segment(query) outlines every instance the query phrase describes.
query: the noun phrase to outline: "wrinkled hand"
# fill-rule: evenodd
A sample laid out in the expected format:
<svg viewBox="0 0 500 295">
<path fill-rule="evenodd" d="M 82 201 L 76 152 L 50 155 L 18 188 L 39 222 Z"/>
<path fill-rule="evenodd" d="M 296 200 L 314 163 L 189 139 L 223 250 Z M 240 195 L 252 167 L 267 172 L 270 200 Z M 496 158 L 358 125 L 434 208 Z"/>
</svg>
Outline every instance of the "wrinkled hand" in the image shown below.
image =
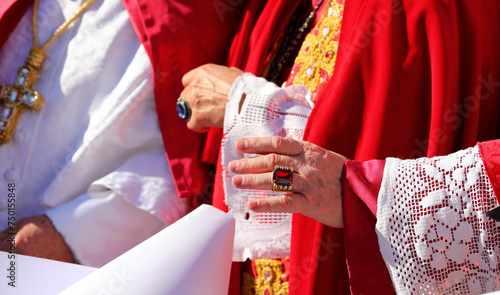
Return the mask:
<svg viewBox="0 0 500 295">
<path fill-rule="evenodd" d="M 280 196 L 250 200 L 247 205 L 252 210 L 259 212 L 278 212 L 301 213 L 329 226 L 336 227 L 343 227 L 341 188 L 341 176 L 345 157 L 308 142 L 279 137 L 264 137 L 260 138 L 248 138 L 238 140 L 235 145 L 237 150 L 244 153 L 253 153 L 263 155 L 253 158 L 247 158 L 233 161 L 228 164 L 228 169 L 232 172 L 246 174 L 232 177 L 232 183 L 236 188 L 249 189 L 271 190 L 273 185 L 272 175 L 275 165 L 292 167 L 294 169 L 292 189 L 292 193 L 286 194 Z"/>
<path fill-rule="evenodd" d="M 206 132 L 209 127 L 218 127 L 222 129 L 223 125 L 226 105 L 228 100 L 228 94 L 235 79 L 244 72 L 241 70 L 213 64 L 207 64 L 192 70 L 184 75 L 182 79 L 183 86 L 185 87 L 180 96 L 184 98 L 188 103 L 192 112 L 191 118 L 187 123 L 188 128 L 197 132 Z"/>
<path fill-rule="evenodd" d="M 55 228 L 49 218 L 45 215 L 35 215 L 37 216 L 26 217 L 21 219 L 16 223 L 15 248 L 16 253 L 25 255 L 38 257 L 68 262 L 75 262 L 74 256 L 69 248 L 64 241 L 62 237 Z M 11 230 L 7 227 L 0 235 L 0 250 L 3 251 L 10 252 L 11 246 L 11 240 L 14 235 L 10 235 Z"/>
</svg>

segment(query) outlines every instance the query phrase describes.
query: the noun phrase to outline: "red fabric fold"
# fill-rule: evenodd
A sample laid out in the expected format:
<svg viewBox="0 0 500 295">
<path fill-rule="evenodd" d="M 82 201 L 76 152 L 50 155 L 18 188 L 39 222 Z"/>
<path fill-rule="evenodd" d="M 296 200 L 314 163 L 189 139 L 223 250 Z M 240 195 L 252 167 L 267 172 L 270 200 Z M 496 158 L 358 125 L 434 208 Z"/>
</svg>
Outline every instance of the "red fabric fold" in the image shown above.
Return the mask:
<svg viewBox="0 0 500 295">
<path fill-rule="evenodd" d="M 231 41 L 238 27 L 242 11 L 237 6 L 221 7 L 212 2 L 177 0 L 123 0 L 130 15 L 131 21 L 138 36 L 145 47 L 151 60 L 155 78 L 155 99 L 166 152 L 179 195 L 190 198 L 192 208 L 200 204 L 209 202 L 211 197 L 214 178 L 214 167 L 202 161 L 202 156 L 206 135 L 190 131 L 183 120 L 179 119 L 176 113 L 176 101 L 183 88 L 181 81 L 182 76 L 191 69 L 209 62 L 216 63 L 225 63 Z M 240 5 L 244 5 L 245 1 L 240 1 Z"/>
<path fill-rule="evenodd" d="M 492 141 L 482 142 L 478 143 L 479 152 L 489 179 L 497 199 L 498 204 L 500 204 L 500 140 L 490 140 Z"/>
<path fill-rule="evenodd" d="M 3 0 L 0 4 L 0 48 L 5 43 L 14 29 L 28 9 L 33 2 L 33 0 Z"/>
<path fill-rule="evenodd" d="M 372 160 L 367 162 L 347 161 L 345 164 L 342 183 L 345 246 L 347 263 L 352 294 L 395 294 L 391 279 L 379 250 L 378 240 L 375 230 L 377 207 L 377 200 L 383 176 L 385 160 Z"/>
<path fill-rule="evenodd" d="M 498 138 L 500 134 L 499 107 L 500 38 L 491 37 L 500 35 L 500 10 L 496 1 L 418 1 L 346 0 L 338 56 L 333 77 L 316 104 L 307 126 L 305 139 L 356 160 L 364 160 L 394 156 L 405 158 L 442 155 L 472 146 L 477 142 Z M 264 71 L 271 46 L 283 31 L 299 0 L 253 1 L 227 1 L 221 11 L 220 1 L 124 0 L 133 24 L 151 59 L 155 76 L 155 96 L 166 149 L 179 194 L 187 197 L 195 195 L 207 196 L 213 176 L 210 166 L 199 160 L 202 155 L 217 156 L 218 138 L 209 139 L 209 147 L 204 149 L 205 136 L 191 132 L 175 113 L 175 102 L 182 89 L 180 77 L 190 69 L 208 62 L 222 63 L 234 28 L 239 28 L 230 50 L 228 63 L 260 76 Z M 290 294 L 349 294 L 342 230 L 329 228 L 299 214 L 293 217 Z M 29 5 L 29 0 L 3 0 L 0 4 L 0 46 L 5 41 Z"/>
<path fill-rule="evenodd" d="M 18 23 L 29 7 L 33 2 L 33 0 L 2 0 L 0 4 L 0 47 L 2 47 Z"/>
<path fill-rule="evenodd" d="M 271 61 L 268 55 L 276 43 L 280 40 L 285 29 L 288 24 L 288 20 L 302 0 L 275 0 L 271 1 L 261 0 L 255 0 L 249 1 L 244 10 L 242 20 L 231 46 L 226 65 L 230 67 L 235 67 L 258 76 L 262 76 L 266 68 Z M 222 135 L 222 129 L 218 128 L 211 128 L 208 134 L 202 157 L 205 162 L 214 164 L 217 163 Z M 214 192 L 214 198 L 222 198 L 222 200 L 217 200 L 216 203 L 223 202 L 223 191 Z M 217 175 L 218 180 L 216 182 L 223 180 Z"/>
<path fill-rule="evenodd" d="M 490 1 L 469 2 L 465 1 L 407 1 L 346 0 L 338 54 L 334 73 L 312 112 L 306 130 L 305 139 L 355 160 L 365 160 L 390 157 L 411 158 L 442 155 L 473 146 L 476 142 L 498 138 L 500 123 L 498 116 L 499 104 L 500 58 L 500 39 L 490 37 L 500 35 L 498 4 Z M 334 234 L 336 230 L 331 229 L 297 213 L 293 218 L 291 267 L 292 271 L 307 263 L 308 257 L 321 257 L 321 249 L 312 246 Z M 345 268 L 345 264 L 324 260 L 317 265 L 309 264 L 308 276 L 302 276 L 300 283 L 290 281 L 292 294 L 328 294 L 337 290 L 329 280 Z M 373 275 L 382 270 L 372 268 Z M 365 284 L 362 280 L 350 284 Z M 337 255 L 342 255 L 340 247 Z M 353 293 L 358 289 L 352 286 Z"/>
</svg>

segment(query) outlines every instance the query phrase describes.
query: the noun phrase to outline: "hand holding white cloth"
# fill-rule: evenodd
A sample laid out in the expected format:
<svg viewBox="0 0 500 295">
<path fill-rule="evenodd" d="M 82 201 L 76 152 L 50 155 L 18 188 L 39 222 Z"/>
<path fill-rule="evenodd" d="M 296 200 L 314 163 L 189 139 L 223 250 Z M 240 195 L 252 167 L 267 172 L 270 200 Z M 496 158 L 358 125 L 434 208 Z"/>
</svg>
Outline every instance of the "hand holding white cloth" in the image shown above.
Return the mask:
<svg viewBox="0 0 500 295">
<path fill-rule="evenodd" d="M 221 144 L 224 181 L 224 188 L 229 212 L 236 220 L 236 231 L 233 257 L 233 261 L 243 261 L 247 259 L 268 258 L 277 258 L 289 256 L 291 235 L 291 213 L 257 213 L 248 209 L 247 200 L 280 195 L 282 193 L 265 190 L 242 190 L 234 187 L 231 183 L 231 177 L 236 175 L 228 170 L 227 164 L 231 161 L 254 156 L 250 154 L 243 154 L 235 149 L 235 144 L 238 139 L 250 137 L 278 136 L 302 139 L 307 121 L 313 106 L 311 91 L 302 85 L 294 85 L 283 89 L 262 78 L 258 78 L 249 73 L 245 73 L 236 79 L 230 92 L 224 120 L 224 136 Z"/>
</svg>

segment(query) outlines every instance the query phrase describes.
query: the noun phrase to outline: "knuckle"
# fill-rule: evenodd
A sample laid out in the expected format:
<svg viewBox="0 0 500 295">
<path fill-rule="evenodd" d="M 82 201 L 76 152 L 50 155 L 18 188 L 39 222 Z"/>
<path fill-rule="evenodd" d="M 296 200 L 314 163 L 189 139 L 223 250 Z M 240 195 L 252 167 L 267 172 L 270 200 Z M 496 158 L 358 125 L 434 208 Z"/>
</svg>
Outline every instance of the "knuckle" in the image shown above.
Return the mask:
<svg viewBox="0 0 500 295">
<path fill-rule="evenodd" d="M 210 63 L 209 63 L 202 65 L 200 68 L 201 71 L 203 71 L 203 75 L 205 75 L 211 72 L 211 71 L 214 67 L 214 64 Z"/>
<path fill-rule="evenodd" d="M 265 156 L 265 162 L 266 166 L 274 168 L 275 165 L 277 165 L 277 157 L 279 157 L 275 154 L 269 154 Z"/>
<path fill-rule="evenodd" d="M 290 197 L 290 195 L 284 194 L 286 195 L 281 195 L 279 199 L 280 206 L 286 211 L 287 211 L 291 210 L 292 206 L 292 201 Z"/>
<path fill-rule="evenodd" d="M 200 67 L 203 69 L 209 69 L 213 67 L 215 65 L 212 63 L 207 63 L 203 65 Z"/>
<path fill-rule="evenodd" d="M 261 179 L 258 177 L 254 175 L 252 175 L 251 178 L 251 182 L 253 187 L 258 187 L 261 182 Z"/>
<path fill-rule="evenodd" d="M 271 140 L 271 144 L 274 149 L 278 150 L 282 149 L 283 143 L 285 138 L 277 136 L 273 136 Z"/>
<path fill-rule="evenodd" d="M 182 84 L 185 88 L 188 84 L 188 74 L 186 74 L 182 77 L 181 82 Z"/>
<path fill-rule="evenodd" d="M 187 125 L 188 129 L 193 130 L 197 130 L 199 127 L 199 123 L 197 117 L 193 114 L 187 123 Z"/>
</svg>

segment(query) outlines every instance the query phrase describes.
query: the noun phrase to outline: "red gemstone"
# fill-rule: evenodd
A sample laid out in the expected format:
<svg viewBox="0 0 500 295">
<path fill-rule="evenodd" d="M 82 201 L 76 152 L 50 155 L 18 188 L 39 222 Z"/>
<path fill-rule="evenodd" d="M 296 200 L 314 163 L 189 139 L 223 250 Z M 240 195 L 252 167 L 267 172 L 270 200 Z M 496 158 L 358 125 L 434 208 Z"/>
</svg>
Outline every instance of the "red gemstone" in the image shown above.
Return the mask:
<svg viewBox="0 0 500 295">
<path fill-rule="evenodd" d="M 268 289 L 266 289 L 264 293 L 266 295 L 270 295 L 270 293 Z"/>
<path fill-rule="evenodd" d="M 331 53 L 333 52 L 329 51 L 327 52 L 326 52 L 325 56 L 328 60 L 331 56 Z"/>
<path fill-rule="evenodd" d="M 273 180 L 275 184 L 280 185 L 289 186 L 292 184 L 293 176 L 293 172 L 287 169 L 283 169 L 279 168 L 281 169 L 275 169 L 274 173 L 273 174 Z"/>
</svg>

